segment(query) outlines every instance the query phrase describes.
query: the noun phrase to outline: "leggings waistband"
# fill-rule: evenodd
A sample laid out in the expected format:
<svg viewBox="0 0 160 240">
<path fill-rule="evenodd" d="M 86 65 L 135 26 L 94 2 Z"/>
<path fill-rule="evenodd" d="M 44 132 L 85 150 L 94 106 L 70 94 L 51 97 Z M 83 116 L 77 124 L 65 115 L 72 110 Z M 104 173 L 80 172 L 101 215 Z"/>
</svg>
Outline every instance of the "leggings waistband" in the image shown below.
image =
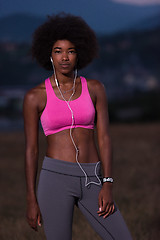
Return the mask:
<svg viewBox="0 0 160 240">
<path fill-rule="evenodd" d="M 84 174 L 77 163 L 75 161 L 75 163 L 62 160 L 52 158 L 45 156 L 43 161 L 42 168 L 43 170 L 47 170 L 53 172 L 55 172 L 72 176 L 75 176 L 84 177 Z M 98 162 L 98 165 L 97 163 L 85 163 L 80 163 L 83 169 L 84 169 L 88 176 L 95 176 L 95 168 L 96 166 L 96 172 L 98 176 L 101 176 L 101 162 Z M 97 164 L 97 168 L 96 165 L 96 164 Z"/>
</svg>

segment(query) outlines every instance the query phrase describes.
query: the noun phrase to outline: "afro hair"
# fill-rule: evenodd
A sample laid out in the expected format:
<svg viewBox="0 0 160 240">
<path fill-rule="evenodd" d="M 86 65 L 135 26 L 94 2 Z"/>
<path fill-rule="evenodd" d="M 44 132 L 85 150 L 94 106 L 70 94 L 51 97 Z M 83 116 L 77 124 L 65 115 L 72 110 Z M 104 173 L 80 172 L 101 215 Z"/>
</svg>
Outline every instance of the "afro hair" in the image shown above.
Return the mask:
<svg viewBox="0 0 160 240">
<path fill-rule="evenodd" d="M 32 47 L 31 49 L 32 53 L 32 57 L 36 59 L 39 64 L 47 70 L 52 70 L 52 65 L 50 59 L 51 54 L 54 43 L 58 40 L 67 40 L 73 43 L 75 46 L 78 56 L 77 69 L 81 69 L 87 66 L 94 58 L 98 56 L 98 45 L 95 33 L 94 32 L 81 17 L 68 14 L 64 13 L 60 13 L 60 14 L 49 16 L 47 21 L 36 29 L 33 35 Z"/>
</svg>

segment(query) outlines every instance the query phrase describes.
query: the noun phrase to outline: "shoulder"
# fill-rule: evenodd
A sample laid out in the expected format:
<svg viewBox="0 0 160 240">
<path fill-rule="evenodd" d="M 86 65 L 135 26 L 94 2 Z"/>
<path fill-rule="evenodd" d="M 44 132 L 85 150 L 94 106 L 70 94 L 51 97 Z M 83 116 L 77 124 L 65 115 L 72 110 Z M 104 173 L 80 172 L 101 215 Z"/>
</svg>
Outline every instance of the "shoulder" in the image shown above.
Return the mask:
<svg viewBox="0 0 160 240">
<path fill-rule="evenodd" d="M 106 92 L 104 84 L 100 81 L 95 79 L 86 79 L 87 83 L 87 85 L 90 91 L 91 91 L 97 96 L 102 95 L 106 95 Z"/>
<path fill-rule="evenodd" d="M 38 105 L 39 101 L 43 98 L 43 95 L 45 95 L 45 82 L 43 82 L 41 83 L 33 88 L 32 88 L 26 92 L 25 96 L 24 97 L 24 104 L 30 104 L 31 106 L 36 105 Z"/>
</svg>

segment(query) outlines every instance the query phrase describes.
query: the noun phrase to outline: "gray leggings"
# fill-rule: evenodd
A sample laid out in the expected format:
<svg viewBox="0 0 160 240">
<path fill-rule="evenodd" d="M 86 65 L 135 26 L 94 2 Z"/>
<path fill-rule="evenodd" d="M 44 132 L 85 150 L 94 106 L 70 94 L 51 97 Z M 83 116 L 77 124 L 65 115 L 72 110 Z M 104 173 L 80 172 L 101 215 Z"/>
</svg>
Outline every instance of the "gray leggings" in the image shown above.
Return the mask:
<svg viewBox="0 0 160 240">
<path fill-rule="evenodd" d="M 85 216 L 91 225 L 101 238 L 105 240 L 130 240 L 132 239 L 127 227 L 117 207 L 114 213 L 106 218 L 99 217 L 97 213 L 98 209 L 98 195 L 102 185 L 98 185 L 92 184 L 85 188 L 85 178 L 83 173 L 78 164 L 50 158 L 46 156 L 44 159 L 39 181 L 38 190 L 37 196 L 43 220 L 44 228 L 47 240 L 72 240 L 72 225 L 74 205 L 76 204 L 77 206 Z M 89 178 L 89 181 L 98 181 L 94 173 L 95 163 L 83 163 L 82 166 L 86 172 Z M 97 168 L 97 175 L 101 178 L 101 168 L 100 163 Z"/>
</svg>

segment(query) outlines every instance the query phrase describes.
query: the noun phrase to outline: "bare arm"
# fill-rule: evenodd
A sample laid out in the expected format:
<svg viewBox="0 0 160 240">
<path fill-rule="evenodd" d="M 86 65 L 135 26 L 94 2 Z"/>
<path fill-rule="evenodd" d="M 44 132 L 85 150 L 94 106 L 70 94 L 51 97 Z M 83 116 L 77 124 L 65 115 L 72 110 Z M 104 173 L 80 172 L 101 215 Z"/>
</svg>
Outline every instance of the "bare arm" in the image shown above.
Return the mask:
<svg viewBox="0 0 160 240">
<path fill-rule="evenodd" d="M 97 109 L 97 137 L 100 155 L 101 160 L 103 169 L 103 176 L 106 177 L 111 177 L 112 175 L 112 150 L 110 137 L 109 128 L 109 127 L 108 106 L 106 93 L 105 92 L 105 88 L 100 82 L 99 85 L 97 88 L 96 111 Z"/>
<path fill-rule="evenodd" d="M 25 140 L 25 171 L 26 179 L 27 201 L 27 219 L 29 224 L 33 229 L 37 230 L 37 218 L 40 226 L 40 213 L 36 197 L 36 182 L 38 163 L 38 124 L 39 120 L 38 111 L 38 106 L 36 94 L 35 90 L 30 90 L 25 96 L 24 100 L 23 109 L 24 122 Z"/>
<path fill-rule="evenodd" d="M 95 85 L 96 99 L 97 122 L 97 137 L 99 149 L 100 158 L 101 160 L 103 173 L 103 177 L 112 177 L 112 150 L 110 137 L 109 130 L 109 125 L 108 108 L 107 97 L 105 92 L 105 88 L 103 84 L 97 81 Z M 103 185 L 99 195 L 99 210 L 98 212 L 99 216 L 107 217 L 109 214 L 113 213 L 114 209 L 113 199 L 112 192 L 112 183 L 107 182 L 103 184 Z"/>
</svg>

